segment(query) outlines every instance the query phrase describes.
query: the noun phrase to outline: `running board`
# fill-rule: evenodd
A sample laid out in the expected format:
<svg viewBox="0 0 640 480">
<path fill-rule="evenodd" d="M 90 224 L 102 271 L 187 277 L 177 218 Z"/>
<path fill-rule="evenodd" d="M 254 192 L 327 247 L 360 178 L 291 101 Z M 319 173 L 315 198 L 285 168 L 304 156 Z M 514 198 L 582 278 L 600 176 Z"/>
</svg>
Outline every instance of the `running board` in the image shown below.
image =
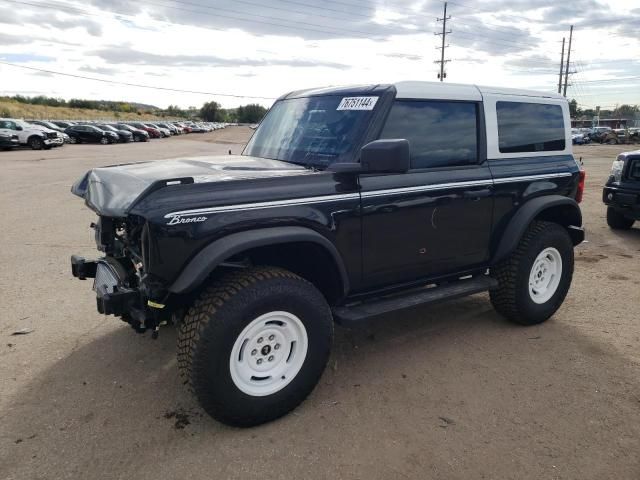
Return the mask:
<svg viewBox="0 0 640 480">
<path fill-rule="evenodd" d="M 336 307 L 332 309 L 334 317 L 338 323 L 345 325 L 354 324 L 366 319 L 396 311 L 422 305 L 431 304 L 446 300 L 453 299 L 489 290 L 498 286 L 497 280 L 486 275 L 476 277 L 443 284 L 439 286 L 427 287 L 405 293 L 365 301 L 355 304 Z"/>
</svg>

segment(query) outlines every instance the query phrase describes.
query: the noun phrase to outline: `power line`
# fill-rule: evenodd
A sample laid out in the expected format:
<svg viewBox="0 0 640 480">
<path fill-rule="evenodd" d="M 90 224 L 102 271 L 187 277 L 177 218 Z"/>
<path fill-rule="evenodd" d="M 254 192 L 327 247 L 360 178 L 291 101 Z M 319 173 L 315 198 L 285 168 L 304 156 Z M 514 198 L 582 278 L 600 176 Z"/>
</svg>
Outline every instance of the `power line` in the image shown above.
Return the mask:
<svg viewBox="0 0 640 480">
<path fill-rule="evenodd" d="M 223 93 L 185 90 L 172 88 L 139 84 L 114 80 L 103 79 L 95 77 L 91 77 L 77 74 L 73 74 L 55 71 L 22 65 L 18 65 L 0 60 L 0 64 L 9 66 L 19 68 L 51 74 L 81 79 L 113 84 L 166 91 L 214 96 L 236 98 L 269 100 L 273 100 L 277 97 L 269 97 Z"/>
<path fill-rule="evenodd" d="M 437 22 L 443 21 L 442 32 L 436 32 L 435 35 L 442 35 L 442 43 L 441 47 L 436 47 L 441 49 L 441 59 L 434 62 L 440 64 L 440 72 L 438 76 L 439 79 L 442 83 L 447 74 L 444 71 L 445 63 L 450 62 L 450 60 L 445 60 L 445 50 L 448 45 L 446 45 L 446 35 L 452 32 L 446 30 L 447 20 L 451 19 L 451 16 L 447 16 L 447 2 L 444 2 L 444 14 L 442 19 L 437 18 Z"/>
<path fill-rule="evenodd" d="M 565 76 L 563 92 L 563 96 L 566 97 L 567 88 L 569 72 L 569 68 L 571 51 L 572 42 L 573 30 L 573 25 L 571 25 L 569 39 L 567 56 L 566 65 Z"/>
</svg>

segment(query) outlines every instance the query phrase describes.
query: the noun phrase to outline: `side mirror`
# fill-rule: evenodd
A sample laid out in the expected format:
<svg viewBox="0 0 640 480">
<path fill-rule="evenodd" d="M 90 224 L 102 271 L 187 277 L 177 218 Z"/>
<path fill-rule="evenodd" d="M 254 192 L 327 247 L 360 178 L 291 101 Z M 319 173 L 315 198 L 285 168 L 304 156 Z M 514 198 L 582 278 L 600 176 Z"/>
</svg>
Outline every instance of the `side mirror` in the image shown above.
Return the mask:
<svg viewBox="0 0 640 480">
<path fill-rule="evenodd" d="M 404 173 L 408 171 L 410 167 L 410 148 L 409 141 L 405 139 L 381 139 L 369 143 L 362 147 L 361 152 L 360 161 L 363 172 L 378 173 Z"/>
<path fill-rule="evenodd" d="M 15 128 L 16 131 L 22 131 L 23 129 L 23 127 L 18 125 L 16 125 Z"/>
<path fill-rule="evenodd" d="M 329 166 L 327 170 L 337 173 L 404 173 L 408 171 L 410 167 L 410 148 L 408 140 L 404 139 L 384 139 L 371 142 L 362 147 L 360 157 L 360 163 L 334 163 Z"/>
</svg>

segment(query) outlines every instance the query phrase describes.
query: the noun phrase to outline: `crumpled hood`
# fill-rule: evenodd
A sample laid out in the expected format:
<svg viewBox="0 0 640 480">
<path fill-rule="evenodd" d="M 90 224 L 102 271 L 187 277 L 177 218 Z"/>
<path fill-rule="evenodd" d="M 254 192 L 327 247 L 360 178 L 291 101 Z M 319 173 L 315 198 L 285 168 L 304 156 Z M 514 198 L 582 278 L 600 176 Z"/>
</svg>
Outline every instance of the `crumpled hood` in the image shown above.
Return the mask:
<svg viewBox="0 0 640 480">
<path fill-rule="evenodd" d="M 145 193 L 172 183 L 203 183 L 262 178 L 304 174 L 313 172 L 300 166 L 280 161 L 240 155 L 223 155 L 208 157 L 197 157 L 136 163 L 97 168 L 90 170 L 71 187 L 72 193 L 85 199 L 86 204 L 100 215 L 115 217 L 124 217 L 131 206 Z"/>
</svg>

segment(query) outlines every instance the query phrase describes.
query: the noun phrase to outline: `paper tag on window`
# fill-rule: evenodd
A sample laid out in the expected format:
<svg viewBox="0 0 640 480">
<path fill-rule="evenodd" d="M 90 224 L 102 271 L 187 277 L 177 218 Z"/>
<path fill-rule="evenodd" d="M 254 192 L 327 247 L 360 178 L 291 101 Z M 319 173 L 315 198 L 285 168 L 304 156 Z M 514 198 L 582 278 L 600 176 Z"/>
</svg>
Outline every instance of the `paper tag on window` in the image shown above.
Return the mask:
<svg viewBox="0 0 640 480">
<path fill-rule="evenodd" d="M 336 110 L 372 110 L 374 107 L 379 97 L 373 96 L 367 97 L 361 96 L 363 97 L 344 97 L 341 101 Z"/>
</svg>

